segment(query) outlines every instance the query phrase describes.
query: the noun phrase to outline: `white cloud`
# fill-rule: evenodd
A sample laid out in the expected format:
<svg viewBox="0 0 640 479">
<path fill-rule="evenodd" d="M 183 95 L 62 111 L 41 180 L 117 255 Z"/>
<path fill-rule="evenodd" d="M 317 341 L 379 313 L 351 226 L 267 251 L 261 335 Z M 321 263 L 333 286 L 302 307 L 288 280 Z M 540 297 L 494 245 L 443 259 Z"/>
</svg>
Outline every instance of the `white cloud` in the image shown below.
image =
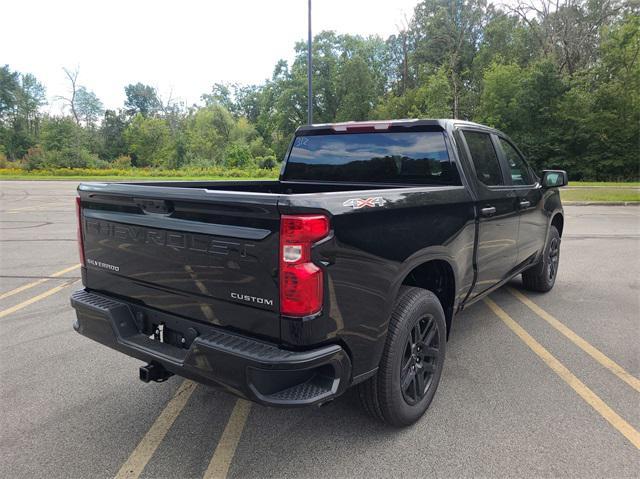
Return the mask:
<svg viewBox="0 0 640 479">
<path fill-rule="evenodd" d="M 117 108 L 124 102 L 124 85 L 138 81 L 153 85 L 166 97 L 169 92 L 190 104 L 198 101 L 201 94 L 209 91 L 214 82 L 258 83 L 271 76 L 273 67 L 279 58 L 292 59 L 294 42 L 306 39 L 307 17 L 307 0 L 252 0 L 204 1 L 184 0 L 180 2 L 139 0 L 112 0 L 105 2 L 70 0 L 45 1 L 21 0 L 2 4 L 3 40 L 0 49 L 0 62 L 9 64 L 12 69 L 32 73 L 46 85 L 49 98 L 64 93 L 66 88 L 62 67 L 80 67 L 79 82 L 95 92 L 108 108 Z M 387 36 L 395 32 L 405 16 L 410 17 L 417 0 L 313 0 L 313 32 L 331 29 L 343 33 Z M 50 110 L 59 112 L 59 105 L 51 105 Z"/>
</svg>

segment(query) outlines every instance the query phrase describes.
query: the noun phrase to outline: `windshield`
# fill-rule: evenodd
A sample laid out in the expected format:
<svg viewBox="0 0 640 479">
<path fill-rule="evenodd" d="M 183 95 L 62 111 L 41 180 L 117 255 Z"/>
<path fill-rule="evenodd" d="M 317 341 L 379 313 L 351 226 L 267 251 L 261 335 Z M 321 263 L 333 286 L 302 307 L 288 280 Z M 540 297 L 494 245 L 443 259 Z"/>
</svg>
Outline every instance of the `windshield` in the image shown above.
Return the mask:
<svg viewBox="0 0 640 479">
<path fill-rule="evenodd" d="M 331 181 L 400 183 L 435 184 L 460 184 L 457 171 L 450 161 L 443 132 L 386 132 L 335 134 L 304 136 L 296 137 L 287 163 L 284 178 L 286 180 Z"/>
</svg>

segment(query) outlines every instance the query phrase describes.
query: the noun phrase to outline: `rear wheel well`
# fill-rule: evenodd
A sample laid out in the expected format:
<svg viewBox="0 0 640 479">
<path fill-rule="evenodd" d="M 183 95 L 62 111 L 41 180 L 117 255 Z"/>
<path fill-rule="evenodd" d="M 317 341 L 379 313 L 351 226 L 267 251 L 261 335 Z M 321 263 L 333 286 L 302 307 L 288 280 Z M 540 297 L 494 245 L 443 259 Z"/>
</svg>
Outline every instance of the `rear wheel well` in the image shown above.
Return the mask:
<svg viewBox="0 0 640 479">
<path fill-rule="evenodd" d="M 405 278 L 402 284 L 408 286 L 412 286 L 422 288 L 433 292 L 438 298 L 445 313 L 445 317 L 448 337 L 451 327 L 455 294 L 455 279 L 453 270 L 449 264 L 443 260 L 432 260 L 415 267 Z"/>
<path fill-rule="evenodd" d="M 562 235 L 564 223 L 563 215 L 561 213 L 557 213 L 552 219 L 551 225 L 556 227 L 560 235 L 561 237 Z"/>
</svg>

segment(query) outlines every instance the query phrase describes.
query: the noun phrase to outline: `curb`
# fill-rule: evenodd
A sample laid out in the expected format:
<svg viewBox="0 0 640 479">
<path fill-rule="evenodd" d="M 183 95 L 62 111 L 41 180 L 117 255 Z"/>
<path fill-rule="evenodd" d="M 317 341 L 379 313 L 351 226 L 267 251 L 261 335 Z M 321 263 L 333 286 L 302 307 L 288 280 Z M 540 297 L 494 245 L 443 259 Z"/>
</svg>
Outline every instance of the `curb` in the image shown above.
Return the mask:
<svg viewBox="0 0 640 479">
<path fill-rule="evenodd" d="M 631 202 L 627 201 L 623 202 L 617 201 L 608 202 L 598 201 L 589 201 L 585 202 L 577 201 L 562 201 L 562 204 L 568 206 L 629 206 L 640 206 L 640 201 Z"/>
<path fill-rule="evenodd" d="M 640 186 L 634 185 L 628 185 L 620 184 L 618 185 L 595 185 L 585 186 L 579 185 L 573 186 L 569 185 L 563 188 L 569 190 L 593 189 L 632 189 L 636 190 L 640 189 Z"/>
</svg>

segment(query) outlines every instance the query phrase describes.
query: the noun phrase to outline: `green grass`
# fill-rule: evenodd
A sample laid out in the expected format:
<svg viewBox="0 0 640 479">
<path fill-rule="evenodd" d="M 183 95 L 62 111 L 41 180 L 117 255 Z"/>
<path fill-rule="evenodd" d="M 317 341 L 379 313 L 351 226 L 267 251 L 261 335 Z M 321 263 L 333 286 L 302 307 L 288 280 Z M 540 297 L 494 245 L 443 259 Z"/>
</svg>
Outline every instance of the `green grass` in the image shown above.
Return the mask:
<svg viewBox="0 0 640 479">
<path fill-rule="evenodd" d="M 568 186 L 596 186 L 619 187 L 640 187 L 640 182 L 635 181 L 627 182 L 603 182 L 575 181 L 571 181 Z"/>
<path fill-rule="evenodd" d="M 561 197 L 562 201 L 571 202 L 569 201 L 580 202 L 640 202 L 640 190 L 615 188 L 597 188 L 589 189 L 586 188 L 582 189 L 561 189 Z"/>
<path fill-rule="evenodd" d="M 116 182 L 133 181 L 187 181 L 191 180 L 210 181 L 226 180 L 226 181 L 249 180 L 264 180 L 275 179 L 278 177 L 241 177 L 219 176 L 137 176 L 108 176 L 58 175 L 8 175 L 0 174 L 0 181 L 8 180 L 11 181 L 23 180 L 36 181 L 90 181 L 101 182 L 112 181 Z"/>
<path fill-rule="evenodd" d="M 52 180 L 91 181 L 184 181 L 193 180 L 220 181 L 273 179 L 277 178 L 278 170 L 222 170 L 218 169 L 181 171 L 169 170 L 91 170 L 87 169 L 69 170 L 61 169 L 29 172 L 17 169 L 0 169 L 0 180 Z M 571 182 L 569 186 L 581 186 L 586 188 L 573 189 L 565 188 L 561 189 L 562 200 L 568 202 L 640 202 L 640 182 L 617 183 L 613 182 Z M 587 188 L 595 185 L 599 188 Z"/>
<path fill-rule="evenodd" d="M 210 180 L 267 179 L 278 178 L 279 168 L 267 169 L 252 168 L 248 169 L 216 167 L 217 166 L 204 168 L 186 168 L 179 170 L 172 170 L 148 168 L 112 168 L 108 169 L 86 168 L 52 168 L 29 171 L 18 168 L 0 168 L 0 180 L 63 180 L 86 181 L 120 181 L 143 180 Z"/>
</svg>

